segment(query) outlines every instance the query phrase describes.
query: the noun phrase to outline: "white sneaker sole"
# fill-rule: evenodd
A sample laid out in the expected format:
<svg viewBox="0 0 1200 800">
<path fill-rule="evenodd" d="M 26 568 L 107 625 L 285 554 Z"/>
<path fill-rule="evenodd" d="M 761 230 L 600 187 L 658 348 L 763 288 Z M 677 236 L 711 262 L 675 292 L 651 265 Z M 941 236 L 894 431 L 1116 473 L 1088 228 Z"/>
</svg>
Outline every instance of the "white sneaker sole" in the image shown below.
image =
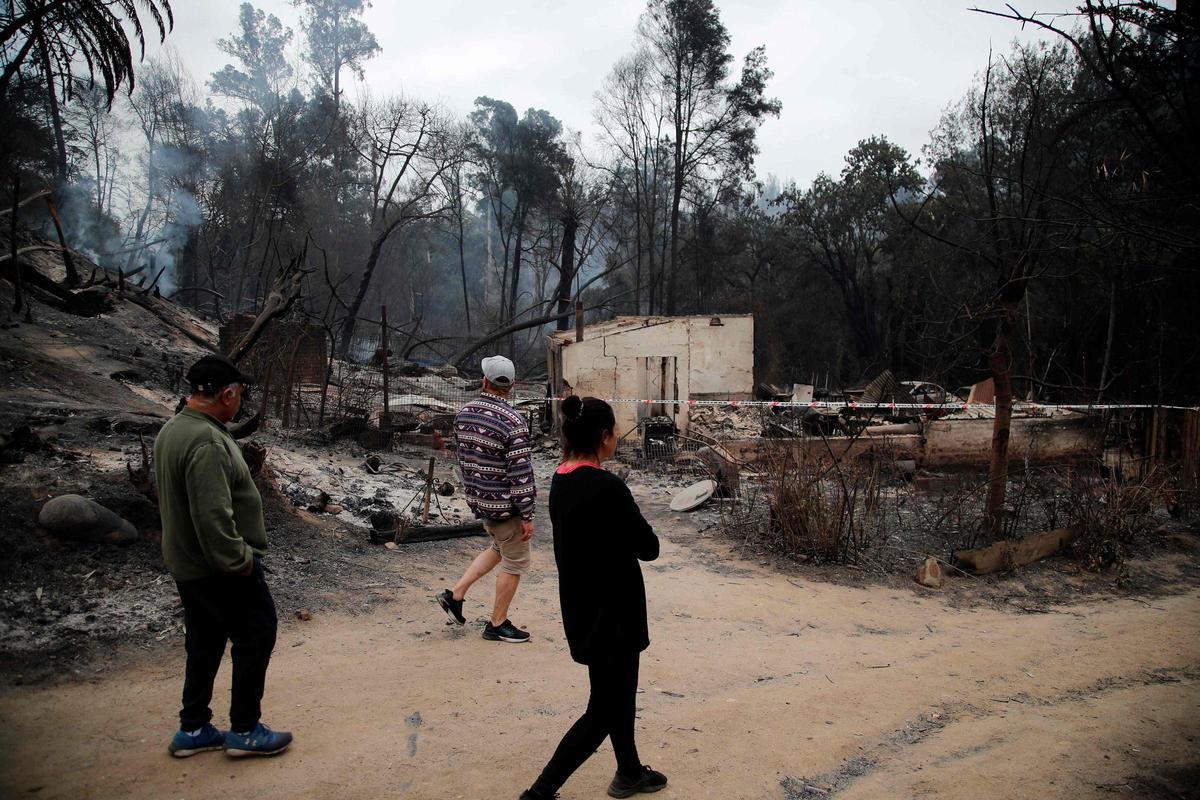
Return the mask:
<svg viewBox="0 0 1200 800">
<path fill-rule="evenodd" d="M 519 638 L 515 638 L 500 636 L 489 637 L 485 635 L 486 636 L 481 637 L 488 641 L 496 641 L 508 643 L 527 643 L 531 641 L 531 637 Z"/>
<path fill-rule="evenodd" d="M 263 757 L 277 755 L 287 750 L 290 746 L 291 742 L 275 750 L 267 751 L 232 749 L 226 749 L 225 752 L 228 756 L 233 758 L 252 757 Z"/>
<path fill-rule="evenodd" d="M 177 758 L 186 758 L 204 752 L 223 750 L 223 744 L 199 748 L 179 749 L 173 751 L 169 750 L 170 755 Z"/>
</svg>

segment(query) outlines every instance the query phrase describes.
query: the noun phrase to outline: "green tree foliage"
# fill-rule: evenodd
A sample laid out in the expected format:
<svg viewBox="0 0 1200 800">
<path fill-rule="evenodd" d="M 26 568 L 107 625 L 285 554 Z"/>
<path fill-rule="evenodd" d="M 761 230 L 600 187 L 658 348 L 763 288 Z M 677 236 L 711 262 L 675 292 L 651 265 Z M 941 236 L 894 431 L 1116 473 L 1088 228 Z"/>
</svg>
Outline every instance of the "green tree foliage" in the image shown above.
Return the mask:
<svg viewBox="0 0 1200 800">
<path fill-rule="evenodd" d="M 90 84 L 99 74 L 109 103 L 123 84 L 132 87 L 134 79 L 133 50 L 126 27 L 131 29 L 144 55 L 145 37 L 142 15 L 149 16 L 162 41 L 174 23 L 169 0 L 13 0 L 0 10 L 0 46 L 4 51 L 6 64 L 0 82 L 0 96 L 6 91 L 14 75 L 24 67 L 35 51 L 40 51 L 42 63 L 51 65 L 50 71 L 39 65 L 47 83 L 57 82 L 63 97 L 69 96 L 78 63 L 84 63 Z"/>
<path fill-rule="evenodd" d="M 502 319 L 516 316 L 526 238 L 532 214 L 547 207 L 558 185 L 558 174 L 564 163 L 565 153 L 559 138 L 562 132 L 562 124 L 545 110 L 529 108 L 520 119 L 510 103 L 481 96 L 475 101 L 476 110 L 469 116 L 477 132 L 476 159 L 480 165 L 479 184 L 486 196 L 500 234 L 504 255 L 500 289 Z"/>
<path fill-rule="evenodd" d="M 788 208 L 783 220 L 797 248 L 809 262 L 820 266 L 837 287 L 853 332 L 855 353 L 861 365 L 878 365 L 885 342 L 881 334 L 881 294 L 884 290 L 883 272 L 891 269 L 888 250 L 890 199 L 896 193 L 915 193 L 923 184 L 905 151 L 882 137 L 872 137 L 861 142 L 846 155 L 846 165 L 838 179 L 821 174 L 806 191 L 791 190 L 782 197 Z"/>
<path fill-rule="evenodd" d="M 779 115 L 781 103 L 763 96 L 771 75 L 763 46 L 754 49 L 746 56 L 739 81 L 729 82 L 730 66 L 735 59 L 729 51 L 730 37 L 712 0 L 650 0 L 638 27 L 639 57 L 649 81 L 638 87 L 625 82 L 625 90 L 643 91 L 642 100 L 651 104 L 665 125 L 670 150 L 669 247 L 663 307 L 667 314 L 675 313 L 680 263 L 681 221 L 685 190 L 698 184 L 702 194 L 719 195 L 722 184 L 735 187 L 752 174 L 756 129 L 767 117 Z M 626 93 L 624 116 L 647 118 L 646 110 L 629 107 Z M 634 73 L 634 82 L 645 81 Z"/>
<path fill-rule="evenodd" d="M 1181 400 L 1195 399 L 1200 337 L 1190 319 L 1200 301 L 1194 254 L 1198 237 L 1196 15 L 1161 3 L 1083 0 L 1073 17 L 1036 17 L 1010 8 L 995 13 L 1052 29 L 1059 43 L 980 55 L 981 73 L 965 96 L 951 104 L 917 161 L 889 140 L 887 127 L 852 147 L 840 172 L 781 190 L 779 179 L 754 180 L 758 126 L 780 112 L 764 50 L 735 54 L 716 3 L 706 0 L 650 0 L 636 30 L 633 50 L 614 64 L 595 99 L 600 146 L 569 131 L 549 110 L 518 111 L 502 99 L 483 98 L 463 119 L 417 100 L 386 95 L 347 101 L 340 87 L 379 50 L 358 0 L 298 0 L 301 41 L 278 18 L 246 4 L 221 46 L 230 59 L 201 91 L 169 56 L 141 68 L 130 100 L 87 84 L 79 57 L 71 93 L 62 92 L 63 68 L 45 65 L 27 13 L 35 4 L 14 1 L 0 10 L 8 81 L 0 111 L 0 166 L 31 187 L 58 173 L 70 187 L 62 206 L 69 239 L 107 265 L 143 278 L 170 263 L 163 285 L 201 313 L 221 318 L 259 308 L 279 267 L 303 255 L 310 269 L 302 307 L 349 357 L 362 357 L 382 304 L 404 335 L 403 352 L 432 359 L 467 353 L 466 334 L 491 335 L 530 365 L 540 361 L 541 333 L 580 297 L 593 313 L 755 313 L 760 380 L 859 383 L 888 366 L 901 377 L 961 386 L 1004 371 L 1015 395 L 1042 399 Z M 83 3 L 47 0 L 41 25 Z M 132 8 L 147 22 L 149 3 L 104 5 L 121 19 Z"/>
<path fill-rule="evenodd" d="M 306 38 L 303 58 L 313 67 L 316 84 L 333 98 L 336 107 L 340 108 L 341 96 L 341 76 L 343 69 L 349 69 L 361 80 L 363 76 L 363 63 L 381 51 L 377 40 L 359 17 L 370 4 L 362 0 L 293 0 L 293 4 L 302 9 L 302 25 Z"/>
<path fill-rule="evenodd" d="M 67 145 L 60 104 L 70 98 L 75 85 L 75 72 L 84 64 L 87 85 L 92 86 L 99 74 L 109 107 L 123 83 L 132 91 L 134 79 L 133 50 L 125 26 L 132 29 L 144 55 L 145 35 L 138 9 L 151 18 L 162 41 L 173 23 L 171 8 L 167 0 L 116 0 L 109 2 L 94 0 L 53 0 L 45 1 L 13 0 L 0 15 L 0 49 L 6 61 L 0 80 L 0 97 L 7 101 L 11 82 L 22 70 L 31 69 L 39 74 L 40 83 L 45 90 L 55 147 L 54 172 L 58 186 L 66 185 L 68 168 Z"/>
<path fill-rule="evenodd" d="M 293 32 L 276 17 L 253 7 L 250 3 L 242 3 L 239 14 L 239 30 L 236 35 L 217 40 L 218 47 L 229 56 L 238 60 L 242 66 L 226 65 L 213 75 L 210 84 L 214 94 L 235 99 L 265 112 L 272 108 L 287 90 L 294 73 L 294 67 L 289 63 L 285 51 L 293 37 Z"/>
</svg>

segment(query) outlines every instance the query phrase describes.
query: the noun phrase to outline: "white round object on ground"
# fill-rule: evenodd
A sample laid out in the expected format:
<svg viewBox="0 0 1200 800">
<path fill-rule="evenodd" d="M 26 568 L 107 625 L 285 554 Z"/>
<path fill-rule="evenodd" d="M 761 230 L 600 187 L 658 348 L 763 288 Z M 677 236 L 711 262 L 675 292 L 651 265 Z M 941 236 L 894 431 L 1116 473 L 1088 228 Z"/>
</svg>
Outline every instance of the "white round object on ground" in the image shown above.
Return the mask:
<svg viewBox="0 0 1200 800">
<path fill-rule="evenodd" d="M 712 480 L 703 480 L 688 487 L 676 494 L 670 504 L 670 509 L 674 511 L 689 511 L 697 509 L 710 499 L 717 489 L 717 483 Z"/>
</svg>

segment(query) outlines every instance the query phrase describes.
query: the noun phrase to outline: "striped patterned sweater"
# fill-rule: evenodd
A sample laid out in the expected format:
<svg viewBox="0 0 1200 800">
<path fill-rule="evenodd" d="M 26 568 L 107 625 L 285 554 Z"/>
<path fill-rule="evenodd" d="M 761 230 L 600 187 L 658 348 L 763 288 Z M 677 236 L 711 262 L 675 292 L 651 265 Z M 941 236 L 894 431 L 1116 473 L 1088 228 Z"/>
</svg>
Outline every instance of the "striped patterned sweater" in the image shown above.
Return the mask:
<svg viewBox="0 0 1200 800">
<path fill-rule="evenodd" d="M 479 518 L 500 520 L 516 516 L 532 521 L 536 494 L 528 427 L 525 421 L 504 398 L 486 392 L 466 405 L 456 416 L 454 426 L 458 458 L 463 476 L 465 494 L 468 504 Z"/>
</svg>

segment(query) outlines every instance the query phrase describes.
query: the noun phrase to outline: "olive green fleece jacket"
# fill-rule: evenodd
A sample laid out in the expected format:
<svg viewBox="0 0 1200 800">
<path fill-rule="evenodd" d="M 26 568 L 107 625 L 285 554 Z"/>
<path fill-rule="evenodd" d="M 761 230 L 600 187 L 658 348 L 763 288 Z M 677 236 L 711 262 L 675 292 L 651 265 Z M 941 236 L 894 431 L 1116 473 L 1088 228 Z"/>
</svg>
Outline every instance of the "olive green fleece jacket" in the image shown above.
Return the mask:
<svg viewBox="0 0 1200 800">
<path fill-rule="evenodd" d="M 246 569 L 255 556 L 265 553 L 267 545 L 261 498 L 237 442 L 218 419 L 191 408 L 185 408 L 163 426 L 154 442 L 154 463 L 162 527 L 162 549 L 166 565 L 175 581 L 188 581 L 224 573 L 235 573 Z"/>
</svg>

